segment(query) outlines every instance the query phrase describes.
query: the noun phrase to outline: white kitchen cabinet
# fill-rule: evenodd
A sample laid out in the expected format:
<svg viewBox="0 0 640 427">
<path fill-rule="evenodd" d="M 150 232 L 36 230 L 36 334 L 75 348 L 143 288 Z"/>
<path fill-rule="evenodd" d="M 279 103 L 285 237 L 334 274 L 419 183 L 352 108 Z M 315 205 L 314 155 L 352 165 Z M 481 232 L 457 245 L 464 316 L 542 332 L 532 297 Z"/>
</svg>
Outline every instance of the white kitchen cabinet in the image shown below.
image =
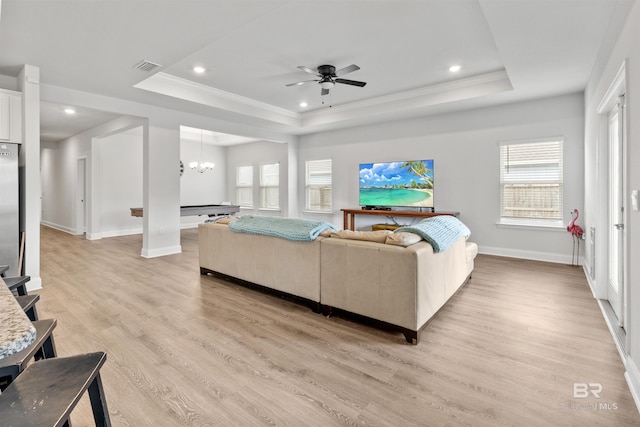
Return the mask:
<svg viewBox="0 0 640 427">
<path fill-rule="evenodd" d="M 5 142 L 22 143 L 22 98 L 21 93 L 0 89 L 0 141 Z"/>
</svg>

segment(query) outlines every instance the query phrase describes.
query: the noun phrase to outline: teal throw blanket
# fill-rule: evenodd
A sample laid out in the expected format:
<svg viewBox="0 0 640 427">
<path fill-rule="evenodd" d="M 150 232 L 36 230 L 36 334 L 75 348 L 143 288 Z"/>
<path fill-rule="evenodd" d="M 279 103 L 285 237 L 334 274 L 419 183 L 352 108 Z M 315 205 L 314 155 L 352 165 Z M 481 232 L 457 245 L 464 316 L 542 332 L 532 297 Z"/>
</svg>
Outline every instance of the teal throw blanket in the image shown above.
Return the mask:
<svg viewBox="0 0 640 427">
<path fill-rule="evenodd" d="M 332 224 L 325 222 L 313 221 L 300 219 L 264 216 L 245 215 L 241 217 L 236 221 L 230 222 L 229 226 L 233 231 L 254 234 L 258 234 L 282 238 L 297 241 L 313 241 L 320 233 L 326 229 L 337 230 Z"/>
<path fill-rule="evenodd" d="M 436 253 L 444 251 L 448 248 L 461 237 L 469 238 L 470 234 L 470 230 L 459 220 L 455 217 L 442 215 L 425 219 L 415 225 L 397 228 L 394 232 L 409 232 L 417 234 L 430 243 Z"/>
</svg>

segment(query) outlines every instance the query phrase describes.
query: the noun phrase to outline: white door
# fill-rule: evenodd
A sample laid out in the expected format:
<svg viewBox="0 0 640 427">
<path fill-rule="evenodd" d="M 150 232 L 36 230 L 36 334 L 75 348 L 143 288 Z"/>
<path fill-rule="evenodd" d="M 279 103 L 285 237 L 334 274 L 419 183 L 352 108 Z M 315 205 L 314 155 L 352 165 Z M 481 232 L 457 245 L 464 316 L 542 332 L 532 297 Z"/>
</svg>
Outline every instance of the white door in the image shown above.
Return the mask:
<svg viewBox="0 0 640 427">
<path fill-rule="evenodd" d="M 624 195 L 624 150 L 623 119 L 624 97 L 620 96 L 620 101 L 613 109 L 609 116 L 609 228 L 609 277 L 607 295 L 610 304 L 618 320 L 618 325 L 624 328 L 624 312 L 623 308 L 625 296 L 624 291 L 625 252 Z"/>
</svg>

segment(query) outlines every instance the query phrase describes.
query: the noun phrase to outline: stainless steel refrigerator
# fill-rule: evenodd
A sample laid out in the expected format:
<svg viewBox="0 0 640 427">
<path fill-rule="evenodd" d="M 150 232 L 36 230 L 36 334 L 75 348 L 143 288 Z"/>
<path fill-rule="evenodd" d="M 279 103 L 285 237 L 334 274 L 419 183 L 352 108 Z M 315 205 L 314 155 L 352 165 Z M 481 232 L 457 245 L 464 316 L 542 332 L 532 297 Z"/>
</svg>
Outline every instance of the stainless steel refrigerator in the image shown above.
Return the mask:
<svg viewBox="0 0 640 427">
<path fill-rule="evenodd" d="M 19 252 L 19 187 L 18 164 L 18 144 L 0 142 L 0 265 L 8 265 L 9 269 L 5 274 L 6 277 L 18 276 L 19 272 L 18 264 Z"/>
</svg>

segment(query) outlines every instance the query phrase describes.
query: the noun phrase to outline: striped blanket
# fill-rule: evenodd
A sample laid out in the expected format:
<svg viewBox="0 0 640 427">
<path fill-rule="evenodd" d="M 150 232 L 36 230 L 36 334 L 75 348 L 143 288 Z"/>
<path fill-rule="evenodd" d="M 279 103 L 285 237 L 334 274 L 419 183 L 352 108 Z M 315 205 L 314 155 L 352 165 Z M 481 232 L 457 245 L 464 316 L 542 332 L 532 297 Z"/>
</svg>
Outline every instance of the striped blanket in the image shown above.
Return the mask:
<svg viewBox="0 0 640 427">
<path fill-rule="evenodd" d="M 235 221 L 229 223 L 229 228 L 233 231 L 252 234 L 258 234 L 276 237 L 297 241 L 312 241 L 323 231 L 327 229 L 337 230 L 332 224 L 325 222 L 313 221 L 302 219 L 262 216 L 245 215 L 239 218 Z"/>
</svg>

